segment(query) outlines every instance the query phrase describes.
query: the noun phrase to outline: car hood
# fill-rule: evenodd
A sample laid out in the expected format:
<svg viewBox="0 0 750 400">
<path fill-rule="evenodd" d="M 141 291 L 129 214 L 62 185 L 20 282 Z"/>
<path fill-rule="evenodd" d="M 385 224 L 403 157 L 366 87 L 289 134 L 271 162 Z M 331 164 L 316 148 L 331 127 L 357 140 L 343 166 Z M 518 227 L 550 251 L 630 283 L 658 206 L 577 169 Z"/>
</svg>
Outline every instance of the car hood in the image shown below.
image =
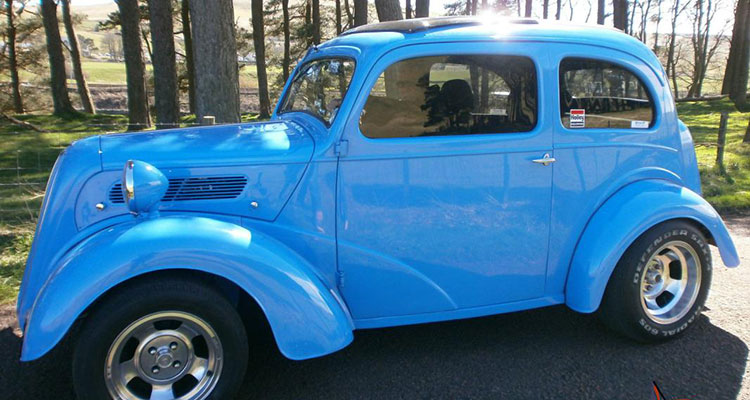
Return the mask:
<svg viewBox="0 0 750 400">
<path fill-rule="evenodd" d="M 292 163 L 305 163 L 309 161 L 314 148 L 314 142 L 311 135 L 307 134 L 302 126 L 292 121 L 270 121 L 265 122 L 151 131 L 147 132 L 105 135 L 101 137 L 101 157 L 103 170 L 121 169 L 127 160 L 136 159 L 147 162 L 161 168 L 188 168 L 235 165 Z"/>
<path fill-rule="evenodd" d="M 127 160 L 140 160 L 157 167 L 170 180 L 167 192 L 158 205 L 159 211 L 215 213 L 272 221 L 277 217 L 302 176 L 312 156 L 315 143 L 312 135 L 299 123 L 285 120 L 231 125 L 212 126 L 100 136 L 100 151 L 102 171 L 87 180 L 78 197 L 76 208 L 76 225 L 81 229 L 109 218 L 128 213 L 122 194 L 121 185 L 122 170 Z M 96 208 L 101 203 L 104 209 Z"/>
</svg>

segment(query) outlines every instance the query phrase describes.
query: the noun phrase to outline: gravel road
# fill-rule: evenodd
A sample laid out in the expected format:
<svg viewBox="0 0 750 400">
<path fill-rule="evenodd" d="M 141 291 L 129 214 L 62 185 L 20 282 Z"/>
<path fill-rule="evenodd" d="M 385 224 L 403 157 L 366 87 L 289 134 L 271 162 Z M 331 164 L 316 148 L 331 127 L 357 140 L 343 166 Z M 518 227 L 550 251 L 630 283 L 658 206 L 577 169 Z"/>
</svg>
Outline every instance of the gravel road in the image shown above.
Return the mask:
<svg viewBox="0 0 750 400">
<path fill-rule="evenodd" d="M 659 345 L 639 345 L 607 332 L 594 316 L 575 313 L 562 306 L 464 321 L 356 332 L 354 344 L 341 351 L 323 358 L 299 362 L 286 360 L 275 352 L 263 349 L 253 352 L 252 368 L 243 387 L 242 398 L 292 399 L 415 398 L 610 399 L 651 399 L 651 382 L 656 381 L 669 399 L 750 399 L 748 348 L 750 340 L 750 231 L 750 216 L 726 217 L 744 265 L 736 269 L 721 268 L 718 253 L 714 250 L 714 280 L 706 311 L 691 332 L 679 340 Z M 68 358 L 63 347 L 37 362 L 18 363 L 21 341 L 12 305 L 0 307 L 0 399 L 72 399 Z"/>
</svg>

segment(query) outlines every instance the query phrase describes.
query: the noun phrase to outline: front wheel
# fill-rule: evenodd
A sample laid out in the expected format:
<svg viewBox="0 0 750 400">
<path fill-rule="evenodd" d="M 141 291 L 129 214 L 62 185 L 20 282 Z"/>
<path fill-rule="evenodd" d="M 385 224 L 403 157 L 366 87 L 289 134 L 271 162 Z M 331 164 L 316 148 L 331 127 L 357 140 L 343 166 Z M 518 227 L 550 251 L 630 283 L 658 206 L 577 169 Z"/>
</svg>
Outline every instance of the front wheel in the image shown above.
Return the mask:
<svg viewBox="0 0 750 400">
<path fill-rule="evenodd" d="M 74 350 L 73 363 L 74 386 L 80 399 L 174 399 L 187 400 L 231 398 L 242 381 L 247 362 L 248 346 L 244 326 L 233 306 L 217 291 L 193 280 L 156 278 L 120 289 L 96 307 L 86 320 Z"/>
<path fill-rule="evenodd" d="M 681 334 L 693 324 L 699 315 L 706 300 L 711 279 L 711 256 L 709 246 L 701 231 L 686 221 L 668 221 L 652 228 L 636 240 L 625 253 L 617 265 L 608 284 L 599 312 L 602 321 L 611 328 L 639 341 L 656 342 L 676 337 Z"/>
</svg>

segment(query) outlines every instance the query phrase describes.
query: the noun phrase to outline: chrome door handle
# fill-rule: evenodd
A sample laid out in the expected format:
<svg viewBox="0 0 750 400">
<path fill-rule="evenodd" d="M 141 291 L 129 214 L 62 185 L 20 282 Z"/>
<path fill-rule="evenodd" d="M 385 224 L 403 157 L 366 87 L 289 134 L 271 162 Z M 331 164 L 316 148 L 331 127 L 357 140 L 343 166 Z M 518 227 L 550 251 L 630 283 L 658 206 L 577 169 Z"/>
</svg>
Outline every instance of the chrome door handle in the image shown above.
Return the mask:
<svg viewBox="0 0 750 400">
<path fill-rule="evenodd" d="M 549 153 L 545 153 L 542 159 L 536 159 L 532 160 L 532 162 L 546 166 L 550 164 L 555 162 L 556 160 L 555 158 L 551 157 Z"/>
</svg>

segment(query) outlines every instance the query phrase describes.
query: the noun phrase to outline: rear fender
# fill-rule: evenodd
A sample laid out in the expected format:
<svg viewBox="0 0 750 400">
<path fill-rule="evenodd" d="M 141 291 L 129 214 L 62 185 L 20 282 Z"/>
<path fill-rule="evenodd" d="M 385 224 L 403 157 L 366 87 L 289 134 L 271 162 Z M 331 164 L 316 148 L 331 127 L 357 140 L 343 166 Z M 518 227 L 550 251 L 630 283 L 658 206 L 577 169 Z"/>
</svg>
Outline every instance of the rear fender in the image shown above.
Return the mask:
<svg viewBox="0 0 750 400">
<path fill-rule="evenodd" d="M 99 232 L 77 245 L 62 258 L 38 294 L 26 325 L 22 355 L 24 361 L 35 359 L 43 355 L 57 344 L 84 310 L 113 287 L 132 278 L 153 271 L 172 269 L 193 269 L 220 276 L 233 282 L 255 299 L 267 318 L 280 351 L 288 358 L 297 360 L 315 357 L 341 349 L 351 342 L 353 325 L 347 309 L 336 293 L 325 286 L 304 259 L 274 239 L 258 232 L 252 232 L 238 225 L 203 217 L 170 216 L 118 225 Z"/>
<path fill-rule="evenodd" d="M 642 234 L 650 228 L 664 221 L 676 219 L 686 219 L 694 221 L 709 231 L 720 252 L 724 264 L 729 267 L 739 266 L 739 258 L 731 238 L 722 220 L 713 207 L 691 189 L 663 180 L 642 180 L 627 185 L 610 197 L 597 211 L 587 225 L 578 243 L 570 266 L 566 287 L 566 304 L 572 309 L 582 312 L 592 312 L 598 309 L 609 279 L 618 261 L 630 245 Z"/>
</svg>

